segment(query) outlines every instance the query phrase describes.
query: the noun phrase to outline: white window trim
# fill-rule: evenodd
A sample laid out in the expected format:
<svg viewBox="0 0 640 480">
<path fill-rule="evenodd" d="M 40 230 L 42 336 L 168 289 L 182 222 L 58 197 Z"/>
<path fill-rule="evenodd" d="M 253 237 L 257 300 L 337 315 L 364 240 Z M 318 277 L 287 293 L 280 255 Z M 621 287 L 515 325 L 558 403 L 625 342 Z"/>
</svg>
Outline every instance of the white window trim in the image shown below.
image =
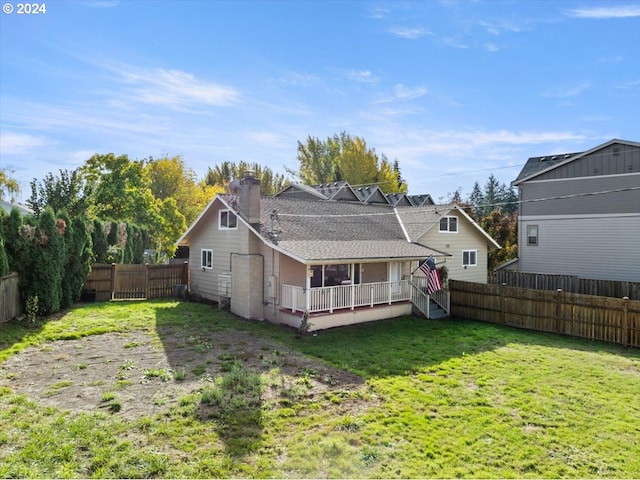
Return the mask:
<svg viewBox="0 0 640 480">
<path fill-rule="evenodd" d="M 458 227 L 459 225 L 459 218 L 456 216 L 449 215 L 451 216 L 445 216 L 440 219 L 438 223 L 439 225 L 439 232 L 442 233 L 458 233 L 459 229 Z M 441 227 L 441 223 L 440 223 L 442 219 L 447 219 L 447 229 L 442 231 Z M 450 220 L 455 218 L 456 230 L 451 230 L 450 227 L 451 223 Z"/>
<path fill-rule="evenodd" d="M 201 256 L 200 254 L 201 262 L 201 268 L 204 270 L 209 270 L 213 269 L 213 250 L 211 249 L 201 249 Z M 205 261 L 204 258 L 205 253 L 210 254 L 210 258 L 207 258 Z M 209 257 L 209 255 L 206 256 Z"/>
<path fill-rule="evenodd" d="M 462 253 L 462 266 L 466 268 L 467 267 L 476 267 L 478 264 L 478 250 L 463 250 Z M 464 261 L 465 253 L 469 253 L 473 252 L 475 257 L 475 263 L 466 263 L 465 265 Z M 471 256 L 470 254 L 469 257 Z"/>
<path fill-rule="evenodd" d="M 539 244 L 539 227 L 536 223 L 536 225 L 527 225 L 526 232 L 526 242 L 527 246 L 538 246 Z M 535 243 L 531 243 L 530 240 L 531 236 L 530 233 L 530 229 L 533 229 L 531 228 L 535 228 L 536 232 L 535 237 Z"/>
<path fill-rule="evenodd" d="M 233 210 L 227 209 L 222 209 L 217 213 L 219 213 L 218 218 L 218 229 L 221 230 L 237 230 L 238 226 L 238 220 L 237 215 Z M 233 215 L 236 219 L 235 226 L 233 227 L 224 226 L 222 223 L 222 217 L 223 212 L 227 212 L 227 221 L 228 223 L 229 215 Z"/>
</svg>

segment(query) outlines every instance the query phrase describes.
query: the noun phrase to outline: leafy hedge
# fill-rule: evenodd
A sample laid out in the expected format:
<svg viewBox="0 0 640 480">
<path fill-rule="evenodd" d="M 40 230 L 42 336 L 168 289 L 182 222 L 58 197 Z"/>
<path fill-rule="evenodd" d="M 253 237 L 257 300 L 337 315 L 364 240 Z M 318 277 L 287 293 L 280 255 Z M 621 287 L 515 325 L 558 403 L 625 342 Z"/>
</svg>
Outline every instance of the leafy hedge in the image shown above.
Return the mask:
<svg viewBox="0 0 640 480">
<path fill-rule="evenodd" d="M 23 303 L 36 303 L 38 315 L 48 315 L 70 306 L 79 300 L 86 277 L 90 271 L 92 262 L 107 263 L 142 263 L 144 251 L 149 242 L 149 236 L 146 230 L 123 222 L 103 221 L 88 221 L 83 218 L 70 218 L 65 211 L 56 213 L 48 206 L 37 216 L 22 216 L 16 208 L 8 215 L 0 215 L 0 276 L 14 270 L 20 274 L 20 290 Z"/>
</svg>

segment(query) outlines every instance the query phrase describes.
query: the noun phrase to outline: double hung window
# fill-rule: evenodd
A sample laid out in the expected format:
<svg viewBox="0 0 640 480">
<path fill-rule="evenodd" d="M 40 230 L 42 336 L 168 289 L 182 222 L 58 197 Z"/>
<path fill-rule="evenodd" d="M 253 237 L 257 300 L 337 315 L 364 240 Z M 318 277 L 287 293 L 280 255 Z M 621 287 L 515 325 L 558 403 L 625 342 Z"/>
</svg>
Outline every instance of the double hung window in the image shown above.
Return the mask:
<svg viewBox="0 0 640 480">
<path fill-rule="evenodd" d="M 465 250 L 461 253 L 463 253 L 462 258 L 462 265 L 465 267 L 473 266 L 477 266 L 477 250 Z"/>
<path fill-rule="evenodd" d="M 213 250 L 209 249 L 201 249 L 201 267 L 203 270 L 206 269 L 212 269 L 213 267 Z"/>
<path fill-rule="evenodd" d="M 450 232 L 454 233 L 458 231 L 458 218 L 454 216 L 447 216 L 449 217 L 444 217 L 440 219 L 439 226 L 439 232 Z"/>
<path fill-rule="evenodd" d="M 537 246 L 538 244 L 538 226 L 536 225 L 528 225 L 527 228 L 527 245 L 532 246 Z"/>
</svg>

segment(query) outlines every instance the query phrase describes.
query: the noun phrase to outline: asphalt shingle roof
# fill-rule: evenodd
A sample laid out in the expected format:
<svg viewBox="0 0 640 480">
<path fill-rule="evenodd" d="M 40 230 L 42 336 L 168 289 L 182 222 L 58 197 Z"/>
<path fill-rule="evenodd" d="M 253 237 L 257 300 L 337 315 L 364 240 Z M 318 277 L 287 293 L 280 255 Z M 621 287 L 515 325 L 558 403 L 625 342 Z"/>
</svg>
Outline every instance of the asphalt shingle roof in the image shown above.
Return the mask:
<svg viewBox="0 0 640 480">
<path fill-rule="evenodd" d="M 413 242 L 432 225 L 439 221 L 440 217 L 433 213 L 433 208 L 410 207 L 402 208 L 401 218 L 409 223 L 411 242 L 407 241 L 393 208 L 382 205 L 369 205 L 358 203 L 328 201 L 324 202 L 310 201 L 273 197 L 262 197 L 261 202 L 261 233 L 264 238 L 276 242 L 279 247 L 303 259 L 310 260 L 407 258 L 418 258 L 431 254 L 438 255 L 442 253 Z"/>
<path fill-rule="evenodd" d="M 538 172 L 546 169 L 584 152 L 576 152 L 572 153 L 559 154 L 535 157 L 532 157 L 528 159 L 518 176 L 514 181 L 515 183 L 521 179 L 526 178 Z"/>
</svg>

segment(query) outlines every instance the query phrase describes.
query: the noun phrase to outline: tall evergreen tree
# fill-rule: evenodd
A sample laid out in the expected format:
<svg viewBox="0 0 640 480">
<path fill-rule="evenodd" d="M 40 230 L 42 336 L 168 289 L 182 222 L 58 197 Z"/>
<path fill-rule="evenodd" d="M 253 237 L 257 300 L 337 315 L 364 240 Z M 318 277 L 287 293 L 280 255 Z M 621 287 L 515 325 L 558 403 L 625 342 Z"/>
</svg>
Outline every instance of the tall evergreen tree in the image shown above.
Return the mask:
<svg viewBox="0 0 640 480">
<path fill-rule="evenodd" d="M 39 314 L 46 315 L 59 311 L 61 303 L 63 270 L 65 257 L 64 250 L 64 239 L 59 230 L 54 213 L 50 207 L 46 207 L 44 211 L 41 213 L 33 242 L 35 247 L 33 251 L 33 267 L 38 266 L 27 273 L 33 278 L 26 292 L 25 298 L 38 297 Z M 28 272 L 20 271 L 22 276 Z"/>
<path fill-rule="evenodd" d="M 95 263 L 107 263 L 108 255 L 108 244 L 107 239 L 104 232 L 103 222 L 96 219 L 93 223 L 93 230 L 91 234 L 92 243 L 93 247 L 93 255 Z"/>
<path fill-rule="evenodd" d="M 58 213 L 56 222 L 58 233 L 62 233 L 64 246 L 63 250 L 64 254 L 62 273 L 61 287 L 60 308 L 62 309 L 69 308 L 73 302 L 73 286 L 72 282 L 77 273 L 74 264 L 79 255 L 78 249 L 75 243 L 76 240 L 72 223 L 66 211 Z"/>
<path fill-rule="evenodd" d="M 0 215 L 0 277 L 6 275 L 9 271 L 8 258 L 5 250 L 3 230 L 2 227 L 3 220 L 3 216 Z"/>
<path fill-rule="evenodd" d="M 72 248 L 74 253 L 70 257 L 68 268 L 75 273 L 69 276 L 71 295 L 72 302 L 77 302 L 80 298 L 83 287 L 87 276 L 91 270 L 92 256 L 92 241 L 91 236 L 87 228 L 87 223 L 84 218 L 79 217 L 72 220 L 73 234 L 73 239 Z"/>
</svg>

